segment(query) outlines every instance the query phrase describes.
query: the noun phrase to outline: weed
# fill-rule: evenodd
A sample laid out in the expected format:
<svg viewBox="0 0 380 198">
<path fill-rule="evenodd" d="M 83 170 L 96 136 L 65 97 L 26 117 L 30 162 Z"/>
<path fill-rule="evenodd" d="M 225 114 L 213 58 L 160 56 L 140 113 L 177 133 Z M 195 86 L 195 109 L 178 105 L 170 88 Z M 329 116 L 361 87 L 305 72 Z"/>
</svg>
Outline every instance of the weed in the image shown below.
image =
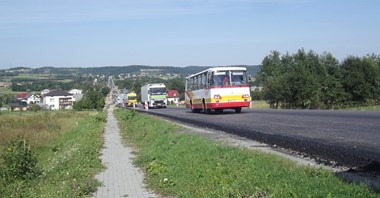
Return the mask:
<svg viewBox="0 0 380 198">
<path fill-rule="evenodd" d="M 136 110 L 132 109 L 129 110 L 127 110 L 123 115 L 122 113 L 122 118 L 120 118 L 124 121 L 127 121 L 133 118 L 136 114 Z M 119 109 L 116 111 L 123 111 L 123 109 Z"/>
<path fill-rule="evenodd" d="M 95 118 L 95 122 L 101 122 L 105 123 L 107 120 L 105 115 L 103 114 L 97 114 Z"/>
<path fill-rule="evenodd" d="M 36 167 L 37 163 L 37 159 L 35 155 L 31 151 L 29 142 L 25 138 L 19 137 L 17 140 L 9 142 L 4 146 L 3 151 L 1 156 L 2 164 L 1 170 L 2 174 L 7 182 L 12 182 L 15 180 L 27 180 L 36 178 L 40 172 Z"/>
<path fill-rule="evenodd" d="M 0 147 L 3 152 L 10 152 L 10 146 L 3 139 L 15 139 L 14 134 L 24 134 L 25 139 L 32 140 L 29 145 L 26 141 L 16 141 L 17 148 L 23 148 L 24 155 L 23 159 L 30 163 L 24 163 L 26 167 L 32 167 L 38 162 L 35 167 L 38 167 L 39 174 L 31 179 L 25 180 L 19 179 L 14 182 L 7 182 L 3 176 L 6 172 L 13 177 L 18 174 L 5 169 L 10 166 L 5 163 L 10 159 L 1 159 L 0 164 L 2 168 L 2 174 L 0 178 L 0 197 L 88 197 L 91 193 L 95 191 L 100 184 L 94 177 L 103 167 L 99 158 L 102 141 L 102 135 L 104 122 L 99 120 L 96 116 L 105 117 L 104 113 L 82 112 L 74 112 L 64 111 L 62 112 L 38 112 L 21 116 L 13 114 L 0 119 L 0 128 L 3 120 L 6 120 L 0 134 Z M 32 150 L 37 154 L 31 157 L 26 153 Z M 9 158 L 14 157 L 14 154 L 9 154 Z"/>
</svg>

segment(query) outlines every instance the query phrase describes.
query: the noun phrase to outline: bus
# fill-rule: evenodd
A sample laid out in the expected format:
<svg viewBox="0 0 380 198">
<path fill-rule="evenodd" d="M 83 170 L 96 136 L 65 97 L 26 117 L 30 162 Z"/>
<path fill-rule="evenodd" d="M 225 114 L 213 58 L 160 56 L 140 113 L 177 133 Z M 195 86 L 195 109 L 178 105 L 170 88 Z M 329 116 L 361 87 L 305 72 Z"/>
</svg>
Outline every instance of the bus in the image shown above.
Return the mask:
<svg viewBox="0 0 380 198">
<path fill-rule="evenodd" d="M 216 67 L 214 68 L 210 68 L 190 76 L 186 78 L 185 87 L 185 101 L 186 107 L 191 109 L 192 112 L 199 112 L 203 110 L 206 113 L 210 113 L 214 110 L 215 112 L 220 113 L 225 109 L 234 109 L 236 113 L 240 113 L 243 107 L 250 107 L 251 103 L 250 89 L 245 67 Z"/>
</svg>

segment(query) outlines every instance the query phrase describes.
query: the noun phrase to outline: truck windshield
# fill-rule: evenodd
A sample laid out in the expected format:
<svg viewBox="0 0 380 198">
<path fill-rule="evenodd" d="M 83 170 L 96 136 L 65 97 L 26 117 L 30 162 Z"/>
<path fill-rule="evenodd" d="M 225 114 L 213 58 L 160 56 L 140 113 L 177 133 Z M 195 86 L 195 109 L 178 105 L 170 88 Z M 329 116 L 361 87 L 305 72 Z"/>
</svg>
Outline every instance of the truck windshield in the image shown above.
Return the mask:
<svg viewBox="0 0 380 198">
<path fill-rule="evenodd" d="M 128 96 L 129 100 L 134 100 L 138 97 L 134 96 L 129 96 L 129 98 Z"/>
<path fill-rule="evenodd" d="M 166 95 L 166 88 L 151 88 L 150 90 L 150 94 L 153 95 Z"/>
</svg>

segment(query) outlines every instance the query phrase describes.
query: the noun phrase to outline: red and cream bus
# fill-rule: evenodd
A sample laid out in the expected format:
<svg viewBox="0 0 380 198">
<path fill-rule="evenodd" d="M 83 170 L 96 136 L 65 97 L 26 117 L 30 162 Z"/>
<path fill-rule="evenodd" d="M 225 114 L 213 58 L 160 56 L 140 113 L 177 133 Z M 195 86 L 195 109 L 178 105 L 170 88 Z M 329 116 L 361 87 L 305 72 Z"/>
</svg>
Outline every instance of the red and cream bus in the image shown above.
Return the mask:
<svg viewBox="0 0 380 198">
<path fill-rule="evenodd" d="M 199 112 L 202 110 L 207 113 L 211 113 L 212 109 L 218 112 L 223 112 L 224 109 L 234 109 L 236 113 L 240 113 L 243 107 L 250 107 L 251 102 L 250 89 L 246 73 L 246 67 L 216 67 L 214 68 L 210 68 L 201 72 L 192 75 L 186 78 L 185 89 L 185 99 L 186 107 L 191 109 L 194 112 Z"/>
</svg>

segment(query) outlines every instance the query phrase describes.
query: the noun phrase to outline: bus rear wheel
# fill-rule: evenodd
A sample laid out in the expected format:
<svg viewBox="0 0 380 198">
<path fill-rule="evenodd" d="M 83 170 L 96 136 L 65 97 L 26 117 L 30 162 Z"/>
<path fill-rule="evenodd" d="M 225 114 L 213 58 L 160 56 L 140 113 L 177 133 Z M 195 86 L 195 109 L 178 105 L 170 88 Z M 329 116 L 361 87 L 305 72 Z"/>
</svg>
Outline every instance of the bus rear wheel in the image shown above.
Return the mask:
<svg viewBox="0 0 380 198">
<path fill-rule="evenodd" d="M 242 108 L 241 107 L 237 107 L 236 109 L 235 107 L 235 112 L 237 113 L 241 113 Z"/>
</svg>

